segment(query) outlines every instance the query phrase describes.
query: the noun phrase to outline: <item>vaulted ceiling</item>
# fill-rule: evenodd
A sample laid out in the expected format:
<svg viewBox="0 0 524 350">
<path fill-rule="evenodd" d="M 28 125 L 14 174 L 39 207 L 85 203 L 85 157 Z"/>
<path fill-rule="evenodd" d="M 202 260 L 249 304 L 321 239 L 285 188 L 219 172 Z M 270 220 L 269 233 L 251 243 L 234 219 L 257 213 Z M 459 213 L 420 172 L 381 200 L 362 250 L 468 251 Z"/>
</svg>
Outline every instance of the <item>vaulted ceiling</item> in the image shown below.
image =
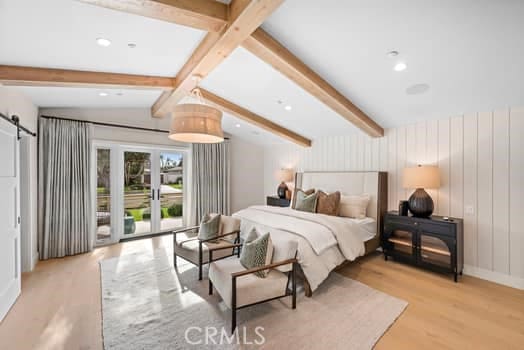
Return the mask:
<svg viewBox="0 0 524 350">
<path fill-rule="evenodd" d="M 513 105 L 524 105 L 524 41 L 520 37 L 524 29 L 524 2 L 517 0 L 496 1 L 482 0 L 443 1 L 417 0 L 372 0 L 363 2 L 355 0 L 286 0 L 262 23 L 262 28 L 382 127 L 392 127 L 422 120 Z M 12 65 L 171 77 L 175 77 L 206 35 L 204 30 L 70 0 L 0 0 L 0 65 Z M 202 81 L 201 86 L 219 96 L 299 135 L 312 140 L 322 136 L 351 134 L 359 130 L 348 120 L 252 52 L 250 47 L 246 45 L 236 49 Z M 61 87 L 24 86 L 17 88 L 30 96 L 38 106 L 48 107 L 151 107 L 165 90 L 153 88 Z M 260 143 L 272 143 L 284 140 L 255 125 L 249 124 L 230 113 L 225 113 L 224 127 L 227 132 L 249 139 L 258 138 Z M 422 94 L 406 94 L 406 88 L 417 84 L 425 84 L 430 88 Z M 101 37 L 111 39 L 110 47 L 99 47 L 94 40 Z M 401 72 L 393 71 L 393 65 L 405 61 L 407 69 Z M 400 52 L 396 57 L 389 57 L 387 53 L 393 50 Z M 98 96 L 101 91 L 108 92 L 108 96 Z"/>
</svg>

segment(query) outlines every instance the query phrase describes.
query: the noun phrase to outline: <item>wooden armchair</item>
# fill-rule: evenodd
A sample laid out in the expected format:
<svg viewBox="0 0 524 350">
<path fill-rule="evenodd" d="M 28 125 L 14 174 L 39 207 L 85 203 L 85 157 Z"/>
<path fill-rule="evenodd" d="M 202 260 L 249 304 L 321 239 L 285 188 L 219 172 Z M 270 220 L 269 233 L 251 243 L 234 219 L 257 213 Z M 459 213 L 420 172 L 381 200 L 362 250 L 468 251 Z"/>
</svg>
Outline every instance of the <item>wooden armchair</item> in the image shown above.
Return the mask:
<svg viewBox="0 0 524 350">
<path fill-rule="evenodd" d="M 292 309 L 296 309 L 296 273 L 299 265 L 296 258 L 298 242 L 292 241 L 277 247 L 273 241 L 274 252 L 272 264 L 249 269 L 242 267 L 239 257 L 232 257 L 218 261 L 213 261 L 213 257 L 217 253 L 224 248 L 218 247 L 209 249 L 209 260 L 213 262 L 209 266 L 209 294 L 213 294 L 213 287 L 218 291 L 224 302 L 231 310 L 231 334 L 236 329 L 236 310 L 288 296 L 292 296 Z M 271 270 L 265 278 L 257 277 L 254 273 L 263 270 Z M 234 245 L 239 248 L 242 244 L 238 243 Z"/>
<path fill-rule="evenodd" d="M 202 274 L 203 266 L 213 260 L 208 259 L 209 255 L 206 253 L 213 248 L 221 248 L 214 256 L 214 261 L 235 255 L 240 256 L 240 248 L 234 244 L 240 242 L 240 220 L 229 216 L 222 215 L 220 220 L 219 235 L 211 239 L 202 240 L 198 238 L 198 226 L 191 227 L 179 230 L 173 232 L 174 266 L 176 269 L 177 265 L 176 260 L 178 256 L 198 266 L 198 278 L 202 281 Z"/>
</svg>

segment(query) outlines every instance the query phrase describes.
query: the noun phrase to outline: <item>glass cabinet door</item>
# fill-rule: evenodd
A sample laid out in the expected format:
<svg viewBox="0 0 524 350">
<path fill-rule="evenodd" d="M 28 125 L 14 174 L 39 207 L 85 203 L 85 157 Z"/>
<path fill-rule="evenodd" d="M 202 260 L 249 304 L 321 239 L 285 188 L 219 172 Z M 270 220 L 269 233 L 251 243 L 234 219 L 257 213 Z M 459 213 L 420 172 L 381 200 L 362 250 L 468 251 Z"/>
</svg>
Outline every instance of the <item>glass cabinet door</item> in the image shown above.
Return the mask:
<svg viewBox="0 0 524 350">
<path fill-rule="evenodd" d="M 389 250 L 404 256 L 407 257 L 414 258 L 416 250 L 415 247 L 415 232 L 407 228 L 398 228 L 391 231 L 387 237 L 387 241 L 389 248 Z"/>
<path fill-rule="evenodd" d="M 420 235 L 420 241 L 419 245 L 420 253 L 419 258 L 422 263 L 426 263 L 443 267 L 450 268 L 452 264 L 452 254 L 448 246 L 445 241 L 440 238 L 421 232 Z"/>
</svg>

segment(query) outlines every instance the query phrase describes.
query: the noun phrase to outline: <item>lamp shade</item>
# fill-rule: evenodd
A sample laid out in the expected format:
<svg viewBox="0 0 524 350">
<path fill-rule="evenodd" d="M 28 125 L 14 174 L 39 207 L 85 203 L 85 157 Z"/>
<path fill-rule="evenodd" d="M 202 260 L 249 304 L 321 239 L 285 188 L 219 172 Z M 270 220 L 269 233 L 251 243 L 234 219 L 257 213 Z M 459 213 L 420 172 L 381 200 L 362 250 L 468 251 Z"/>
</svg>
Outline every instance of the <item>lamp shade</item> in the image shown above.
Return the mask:
<svg viewBox="0 0 524 350">
<path fill-rule="evenodd" d="M 418 165 L 420 166 L 408 168 L 404 168 L 403 175 L 403 187 L 407 189 L 435 189 L 440 187 L 440 175 L 438 167 L 434 166 L 422 166 Z"/>
<path fill-rule="evenodd" d="M 169 136 L 170 139 L 177 141 L 191 143 L 218 143 L 224 141 L 224 137 L 221 123 L 222 119 L 222 112 L 214 107 L 201 104 L 181 104 L 176 106 L 172 114 L 171 126 Z"/>
<path fill-rule="evenodd" d="M 284 182 L 289 182 L 293 181 L 293 169 L 281 169 L 278 174 L 278 180 Z"/>
</svg>

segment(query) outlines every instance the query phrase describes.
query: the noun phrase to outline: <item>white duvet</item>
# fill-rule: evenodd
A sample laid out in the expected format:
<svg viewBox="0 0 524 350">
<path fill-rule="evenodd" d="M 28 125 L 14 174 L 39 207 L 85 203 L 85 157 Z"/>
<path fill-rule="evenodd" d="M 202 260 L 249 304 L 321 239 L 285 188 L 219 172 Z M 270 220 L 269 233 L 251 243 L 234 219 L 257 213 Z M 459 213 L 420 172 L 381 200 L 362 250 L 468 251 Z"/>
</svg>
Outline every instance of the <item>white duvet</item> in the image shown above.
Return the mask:
<svg viewBox="0 0 524 350">
<path fill-rule="evenodd" d="M 269 231 L 272 236 L 278 235 L 284 238 L 295 239 L 299 242 L 298 254 L 299 262 L 313 290 L 328 276 L 330 271 L 346 259 L 351 261 L 365 254 L 365 247 L 362 239 L 361 228 L 358 224 L 347 218 L 297 211 L 290 208 L 263 206 L 253 206 L 236 212 L 233 216 L 241 219 L 242 235 L 246 235 L 253 226 L 262 231 Z"/>
</svg>

